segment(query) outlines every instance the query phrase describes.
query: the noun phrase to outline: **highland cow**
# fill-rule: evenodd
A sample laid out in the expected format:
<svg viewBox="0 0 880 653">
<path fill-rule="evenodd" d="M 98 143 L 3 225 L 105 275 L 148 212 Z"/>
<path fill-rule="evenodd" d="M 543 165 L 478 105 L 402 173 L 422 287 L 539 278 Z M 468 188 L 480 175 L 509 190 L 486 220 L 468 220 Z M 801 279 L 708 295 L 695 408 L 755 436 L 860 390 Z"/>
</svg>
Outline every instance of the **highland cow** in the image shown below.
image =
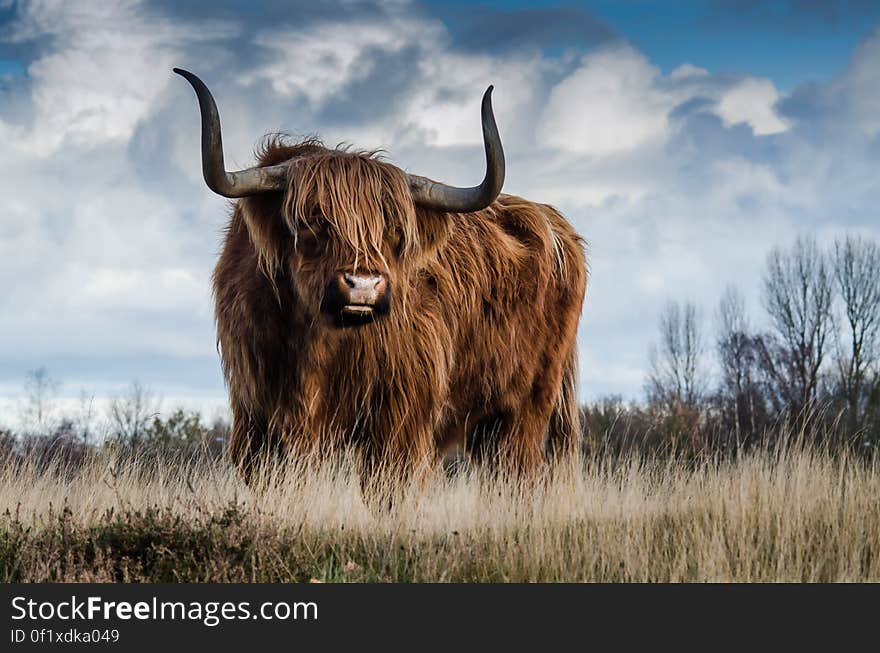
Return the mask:
<svg viewBox="0 0 880 653">
<path fill-rule="evenodd" d="M 580 432 L 576 396 L 576 334 L 587 278 L 583 242 L 565 218 L 552 207 L 500 193 L 505 173 L 504 156 L 491 105 L 491 85 L 482 99 L 482 122 L 487 165 L 484 181 L 474 188 L 456 188 L 406 173 L 370 152 L 325 148 L 317 139 L 294 143 L 275 137 L 262 147 L 257 167 L 237 172 L 225 171 L 218 111 L 208 88 L 194 74 L 175 68 L 196 90 L 201 112 L 203 175 L 210 190 L 236 200 L 213 279 L 218 342 L 233 415 L 230 455 L 246 476 L 266 452 L 296 453 L 342 447 L 356 448 L 368 479 L 384 468 L 409 477 L 436 464 L 446 451 L 460 450 L 483 462 L 529 474 L 543 467 L 545 459 L 576 450 Z"/>
</svg>

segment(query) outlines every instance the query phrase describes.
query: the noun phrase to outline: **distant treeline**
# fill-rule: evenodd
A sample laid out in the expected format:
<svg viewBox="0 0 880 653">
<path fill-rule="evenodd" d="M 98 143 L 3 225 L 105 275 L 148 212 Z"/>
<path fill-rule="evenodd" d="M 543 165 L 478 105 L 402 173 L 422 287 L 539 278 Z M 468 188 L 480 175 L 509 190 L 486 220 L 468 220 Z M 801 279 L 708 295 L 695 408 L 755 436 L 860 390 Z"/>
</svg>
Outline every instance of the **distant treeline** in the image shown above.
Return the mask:
<svg viewBox="0 0 880 653">
<path fill-rule="evenodd" d="M 874 457 L 880 443 L 880 248 L 875 241 L 850 235 L 824 250 L 812 238 L 800 237 L 789 249 L 775 248 L 768 254 L 761 292 L 765 329 L 756 327 L 747 314 L 742 294 L 735 287 L 726 288 L 710 321 L 694 303 L 669 301 L 659 319 L 659 340 L 650 352 L 650 370 L 645 383 L 645 403 L 626 403 L 612 396 L 584 407 L 586 444 L 588 450 L 618 453 L 631 450 L 675 452 L 693 456 L 740 451 L 781 438 L 795 437 L 830 448 L 846 447 Z M 705 325 L 714 323 L 711 336 Z"/>
<path fill-rule="evenodd" d="M 224 455 L 229 435 L 229 423 L 220 417 L 208 423 L 200 413 L 179 408 L 165 415 L 160 412 L 160 403 L 147 388 L 135 381 L 126 392 L 112 400 L 103 414 L 98 414 L 90 397 L 82 396 L 78 410 L 69 415 L 59 413 L 54 397 L 57 385 L 44 367 L 29 373 L 25 385 L 25 397 L 21 411 L 21 428 L 17 431 L 0 428 L 0 460 L 17 460 L 31 464 L 60 464 L 76 467 L 94 455 L 104 453 L 148 460 L 189 459 L 195 457 L 215 458 Z"/>
</svg>

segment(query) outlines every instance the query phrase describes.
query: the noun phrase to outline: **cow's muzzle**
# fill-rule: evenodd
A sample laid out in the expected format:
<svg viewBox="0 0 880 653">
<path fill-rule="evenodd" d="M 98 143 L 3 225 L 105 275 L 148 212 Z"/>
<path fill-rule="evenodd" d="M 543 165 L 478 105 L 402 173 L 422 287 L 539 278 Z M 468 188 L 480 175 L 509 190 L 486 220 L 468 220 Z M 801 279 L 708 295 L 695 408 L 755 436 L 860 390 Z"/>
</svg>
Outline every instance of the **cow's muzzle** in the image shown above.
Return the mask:
<svg viewBox="0 0 880 653">
<path fill-rule="evenodd" d="M 381 316 L 390 313 L 391 303 L 390 285 L 386 276 L 380 273 L 362 274 L 354 274 L 346 272 L 339 272 L 332 278 L 325 292 L 321 308 L 323 312 L 331 316 L 339 326 L 354 326 L 368 323 Z"/>
</svg>

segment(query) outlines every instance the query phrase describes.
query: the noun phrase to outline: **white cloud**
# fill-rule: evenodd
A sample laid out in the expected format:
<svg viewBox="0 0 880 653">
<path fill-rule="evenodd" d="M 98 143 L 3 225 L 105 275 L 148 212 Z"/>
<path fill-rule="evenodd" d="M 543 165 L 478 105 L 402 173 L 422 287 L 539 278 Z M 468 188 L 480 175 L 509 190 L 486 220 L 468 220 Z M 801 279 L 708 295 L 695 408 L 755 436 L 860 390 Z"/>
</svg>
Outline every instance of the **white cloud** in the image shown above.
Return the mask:
<svg viewBox="0 0 880 653">
<path fill-rule="evenodd" d="M 704 78 L 709 76 L 709 71 L 705 69 L 688 63 L 684 63 L 672 70 L 669 75 L 670 79 L 674 80 L 678 80 L 694 78 Z"/>
<path fill-rule="evenodd" d="M 880 26 L 856 48 L 847 68 L 842 75 L 826 84 L 810 88 L 812 110 L 838 121 L 833 127 L 852 135 L 857 139 L 874 138 L 880 133 L 880 66 L 876 65 L 880 57 Z"/>
<path fill-rule="evenodd" d="M 255 38 L 255 44 L 269 49 L 272 53 L 272 62 L 242 74 L 240 78 L 243 84 L 251 84 L 258 80 L 267 81 L 278 94 L 284 96 L 302 94 L 313 103 L 319 103 L 353 81 L 363 79 L 372 72 L 370 59 L 363 55 L 372 48 L 385 53 L 399 53 L 403 48 L 424 42 L 429 43 L 443 36 L 435 25 L 403 16 L 390 15 L 387 20 L 355 23 L 329 22 L 313 25 L 306 31 L 296 27 L 266 30 Z"/>
<path fill-rule="evenodd" d="M 788 124 L 775 112 L 775 106 L 780 98 L 779 94 L 772 82 L 766 79 L 747 78 L 723 94 L 718 104 L 716 111 L 727 126 L 743 123 L 747 123 L 756 135 L 763 135 L 779 133 L 788 130 Z"/>
<path fill-rule="evenodd" d="M 585 56 L 577 70 L 553 89 L 538 129 L 541 139 L 548 144 L 561 149 L 588 154 L 605 155 L 630 151 L 642 146 L 659 143 L 664 139 L 667 131 L 667 114 L 672 105 L 669 96 L 655 86 L 661 72 L 642 55 L 628 46 L 618 46 Z"/>
<path fill-rule="evenodd" d="M 64 143 L 89 148 L 108 142 L 126 143 L 137 124 L 147 116 L 157 96 L 168 82 L 168 72 L 178 53 L 178 44 L 183 41 L 204 38 L 217 33 L 215 26 L 205 25 L 197 34 L 145 13 L 140 2 L 124 0 L 89 4 L 52 1 L 23 3 L 18 21 L 13 28 L 11 39 L 21 41 L 36 38 L 53 40 L 52 50 L 30 63 L 27 70 L 31 83 L 31 93 L 35 109 L 31 131 L 18 130 L 15 146 L 38 155 L 49 156 Z"/>
<path fill-rule="evenodd" d="M 780 97 L 772 81 L 761 78 L 746 78 L 731 86 L 723 87 L 704 69 L 686 63 L 677 67 L 666 77 L 640 53 L 628 45 L 618 45 L 584 56 L 580 67 L 553 89 L 538 129 L 541 138 L 550 145 L 568 151 L 599 156 L 623 154 L 646 147 L 664 145 L 671 133 L 669 114 L 674 108 L 691 99 L 704 98 L 717 100 L 713 110 L 728 126 L 747 123 L 757 136 L 784 132 L 789 126 L 776 112 L 775 105 Z"/>
</svg>

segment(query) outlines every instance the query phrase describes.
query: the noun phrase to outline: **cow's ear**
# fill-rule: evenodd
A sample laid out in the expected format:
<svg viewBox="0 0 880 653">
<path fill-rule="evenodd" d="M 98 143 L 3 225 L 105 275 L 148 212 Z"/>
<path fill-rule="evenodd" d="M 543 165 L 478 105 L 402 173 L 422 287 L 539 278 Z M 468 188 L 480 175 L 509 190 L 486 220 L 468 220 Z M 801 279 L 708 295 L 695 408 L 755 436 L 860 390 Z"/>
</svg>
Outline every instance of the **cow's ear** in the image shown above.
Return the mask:
<svg viewBox="0 0 880 653">
<path fill-rule="evenodd" d="M 242 219 L 246 226 L 250 240 L 257 252 L 266 272 L 274 272 L 281 263 L 282 244 L 286 241 L 289 231 L 281 216 L 281 210 L 276 193 L 261 195 L 256 195 L 240 199 L 234 210 Z"/>
<path fill-rule="evenodd" d="M 427 209 L 417 208 L 417 215 L 419 238 L 419 242 L 422 255 L 432 255 L 444 245 L 449 235 L 452 217 L 449 213 L 435 211 Z"/>
</svg>

